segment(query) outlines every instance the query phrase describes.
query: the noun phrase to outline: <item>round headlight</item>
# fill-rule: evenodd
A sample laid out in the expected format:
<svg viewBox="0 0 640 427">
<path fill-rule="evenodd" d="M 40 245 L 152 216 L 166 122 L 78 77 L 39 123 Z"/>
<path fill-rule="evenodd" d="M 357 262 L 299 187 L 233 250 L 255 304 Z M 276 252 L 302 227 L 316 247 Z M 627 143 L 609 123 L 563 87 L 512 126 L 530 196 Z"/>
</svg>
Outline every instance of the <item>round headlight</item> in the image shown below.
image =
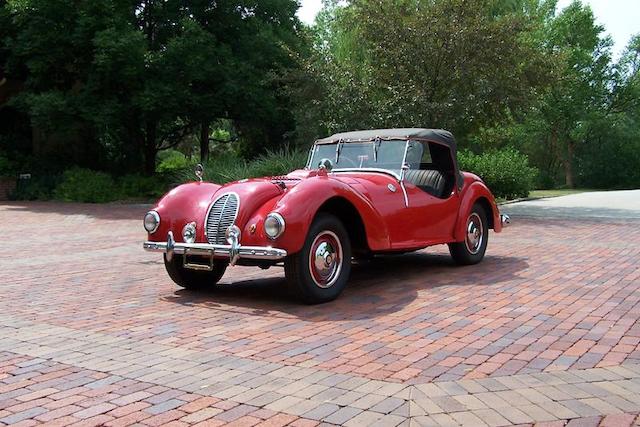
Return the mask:
<svg viewBox="0 0 640 427">
<path fill-rule="evenodd" d="M 183 227 L 182 232 L 183 241 L 186 243 L 194 243 L 196 239 L 196 222 L 192 222 L 187 224 Z"/>
<path fill-rule="evenodd" d="M 278 238 L 284 232 L 285 228 L 285 222 L 283 217 L 279 213 L 273 212 L 268 214 L 264 222 L 264 228 L 265 232 L 269 238 L 274 239 Z"/>
<path fill-rule="evenodd" d="M 160 218 L 159 214 L 155 211 L 150 211 L 146 213 L 143 223 L 145 230 L 149 233 L 154 233 L 158 228 L 160 224 Z"/>
</svg>

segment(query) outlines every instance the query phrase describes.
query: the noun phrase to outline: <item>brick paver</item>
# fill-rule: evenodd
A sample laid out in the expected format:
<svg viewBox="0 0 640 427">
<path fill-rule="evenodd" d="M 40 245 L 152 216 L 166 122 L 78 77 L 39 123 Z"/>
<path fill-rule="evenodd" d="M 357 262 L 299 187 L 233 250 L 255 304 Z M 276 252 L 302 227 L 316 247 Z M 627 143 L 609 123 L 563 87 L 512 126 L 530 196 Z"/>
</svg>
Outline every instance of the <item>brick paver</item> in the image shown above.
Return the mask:
<svg viewBox="0 0 640 427">
<path fill-rule="evenodd" d="M 640 254 L 638 222 L 620 222 L 519 219 L 501 235 L 492 234 L 487 258 L 479 266 L 455 268 L 443 247 L 355 266 L 352 280 L 344 295 L 333 303 L 312 307 L 299 304 L 285 293 L 281 267 L 265 271 L 238 267 L 229 270 L 218 289 L 196 295 L 176 288 L 167 277 L 158 256 L 141 251 L 143 207 L 32 203 L 0 205 L 0 220 L 12 250 L 0 253 L 0 425 L 28 421 L 118 425 L 217 424 L 270 425 L 333 423 L 351 425 L 397 425 L 411 417 L 411 425 L 461 424 L 466 425 L 497 425 L 565 421 L 615 425 L 633 422 L 640 408 Z"/>
</svg>

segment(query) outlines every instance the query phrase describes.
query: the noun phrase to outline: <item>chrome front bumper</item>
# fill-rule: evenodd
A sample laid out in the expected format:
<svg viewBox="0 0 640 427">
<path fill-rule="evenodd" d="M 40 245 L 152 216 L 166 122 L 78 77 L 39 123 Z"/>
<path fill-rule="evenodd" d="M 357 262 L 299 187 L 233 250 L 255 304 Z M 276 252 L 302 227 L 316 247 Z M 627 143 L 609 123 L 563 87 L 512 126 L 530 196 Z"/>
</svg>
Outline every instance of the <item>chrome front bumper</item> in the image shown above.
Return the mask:
<svg viewBox="0 0 640 427">
<path fill-rule="evenodd" d="M 284 258 L 288 255 L 285 250 L 271 247 L 253 246 L 241 246 L 237 240 L 232 238 L 232 243 L 228 245 L 211 244 L 201 243 L 176 243 L 173 237 L 173 233 L 169 232 L 167 236 L 167 242 L 157 242 L 147 241 L 143 243 L 143 248 L 148 251 L 165 253 L 169 261 L 174 254 L 229 258 L 231 266 L 240 258 L 277 261 Z"/>
</svg>

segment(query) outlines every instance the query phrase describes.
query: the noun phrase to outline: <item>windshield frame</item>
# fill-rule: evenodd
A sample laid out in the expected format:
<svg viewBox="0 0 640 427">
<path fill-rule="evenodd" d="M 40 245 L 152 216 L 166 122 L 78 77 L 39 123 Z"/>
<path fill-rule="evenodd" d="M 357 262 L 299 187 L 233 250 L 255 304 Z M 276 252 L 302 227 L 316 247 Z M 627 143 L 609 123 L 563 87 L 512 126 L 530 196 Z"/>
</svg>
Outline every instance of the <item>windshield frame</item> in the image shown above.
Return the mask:
<svg viewBox="0 0 640 427">
<path fill-rule="evenodd" d="M 331 172 L 348 172 L 381 173 L 391 175 L 399 181 L 402 181 L 402 171 L 406 164 L 408 149 L 412 139 L 392 138 L 393 139 L 379 138 L 374 139 L 360 140 L 352 140 L 348 142 L 341 141 L 337 141 L 333 143 L 315 144 L 311 147 L 309 151 L 307 163 L 305 167 L 306 170 L 316 169 L 311 164 L 316 147 L 320 145 L 336 146 L 335 157 L 328 159 L 335 163 L 339 158 L 342 150 L 341 149 L 344 144 L 355 143 L 367 143 L 374 144 L 373 147 L 375 161 L 377 162 L 377 152 L 380 143 L 384 141 L 389 142 L 394 141 L 405 142 L 402 160 L 399 166 L 400 174 L 397 173 L 390 169 L 371 167 L 356 168 L 356 167 L 335 168 L 331 169 Z"/>
</svg>

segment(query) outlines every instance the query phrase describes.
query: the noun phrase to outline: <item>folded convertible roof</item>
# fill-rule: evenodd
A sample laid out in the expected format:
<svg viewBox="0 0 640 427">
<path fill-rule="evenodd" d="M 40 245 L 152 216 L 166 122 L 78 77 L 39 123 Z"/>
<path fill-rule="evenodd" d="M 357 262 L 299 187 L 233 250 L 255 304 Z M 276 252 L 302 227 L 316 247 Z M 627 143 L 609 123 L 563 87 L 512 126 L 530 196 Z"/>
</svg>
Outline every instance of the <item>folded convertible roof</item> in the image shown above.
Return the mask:
<svg viewBox="0 0 640 427">
<path fill-rule="evenodd" d="M 329 144 L 339 142 L 349 143 L 350 142 L 357 142 L 372 141 L 378 138 L 384 140 L 397 139 L 406 140 L 411 139 L 432 141 L 451 147 L 455 152 L 456 144 L 453 135 L 448 131 L 440 129 L 410 128 L 398 128 L 396 129 L 382 129 L 364 130 L 340 133 L 335 134 L 328 137 L 316 140 L 316 144 Z"/>
</svg>

